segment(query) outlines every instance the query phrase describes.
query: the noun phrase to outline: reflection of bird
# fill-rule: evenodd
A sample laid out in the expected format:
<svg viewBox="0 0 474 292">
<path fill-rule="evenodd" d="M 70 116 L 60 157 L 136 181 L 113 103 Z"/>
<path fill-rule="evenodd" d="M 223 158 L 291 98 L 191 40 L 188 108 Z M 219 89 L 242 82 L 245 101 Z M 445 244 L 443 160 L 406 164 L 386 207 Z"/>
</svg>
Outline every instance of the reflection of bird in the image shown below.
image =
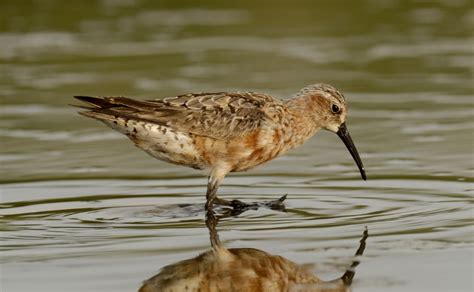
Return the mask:
<svg viewBox="0 0 474 292">
<path fill-rule="evenodd" d="M 137 146 L 156 158 L 169 162 L 199 169 L 210 169 L 207 193 L 207 209 L 211 210 L 214 203 L 242 208 L 245 204 L 237 200 L 231 202 L 217 197 L 217 190 L 224 177 L 230 172 L 247 170 L 274 158 L 301 144 L 322 128 L 338 134 L 349 150 L 356 162 L 364 179 L 365 173 L 361 160 L 346 127 L 347 104 L 342 94 L 330 85 L 318 84 L 305 87 L 292 98 L 285 102 L 265 94 L 250 92 L 242 92 L 194 93 L 156 100 L 140 101 L 122 97 L 101 97 L 75 96 L 90 105 L 82 107 L 88 109 L 82 115 L 100 120 L 112 128 L 128 136 Z"/>
<path fill-rule="evenodd" d="M 293 291 L 334 292 L 350 291 L 349 287 L 355 274 L 354 269 L 360 262 L 354 261 L 349 269 L 340 278 L 327 282 L 323 281 L 302 266 L 280 256 L 270 254 L 264 251 L 251 248 L 241 248 L 227 249 L 221 244 L 216 231 L 217 219 L 209 212 L 206 221 L 210 234 L 212 249 L 192 259 L 186 260 L 164 267 L 160 273 L 145 281 L 139 292 L 146 292 L 195 291 L 207 292 L 222 291 L 239 291 L 254 292 L 267 291 L 271 292 L 282 291 Z M 368 233 L 366 229 L 355 256 L 363 254 Z"/>
</svg>

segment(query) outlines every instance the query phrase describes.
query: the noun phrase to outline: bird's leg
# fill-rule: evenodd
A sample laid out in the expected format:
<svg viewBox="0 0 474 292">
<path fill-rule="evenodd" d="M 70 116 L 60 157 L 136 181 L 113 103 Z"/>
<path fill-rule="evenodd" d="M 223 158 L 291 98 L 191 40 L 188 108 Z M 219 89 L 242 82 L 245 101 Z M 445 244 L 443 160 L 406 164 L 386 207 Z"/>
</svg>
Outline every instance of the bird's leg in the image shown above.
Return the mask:
<svg viewBox="0 0 474 292">
<path fill-rule="evenodd" d="M 208 179 L 208 183 L 206 196 L 206 200 L 205 211 L 211 212 L 214 204 L 232 207 L 232 208 L 237 209 L 244 209 L 250 207 L 250 205 L 238 200 L 234 200 L 230 201 L 217 197 L 217 191 L 220 184 L 224 177 L 227 172 L 224 173 L 221 169 L 217 169 L 212 171 Z"/>
<path fill-rule="evenodd" d="M 209 176 L 209 178 L 206 196 L 206 200 L 205 210 L 211 212 L 214 204 L 228 206 L 232 206 L 233 208 L 232 202 L 227 200 L 223 199 L 217 197 L 217 191 L 220 184 L 220 181 L 213 179 L 213 176 Z"/>
<path fill-rule="evenodd" d="M 207 212 L 212 212 L 214 202 L 217 198 L 217 190 L 219 185 L 217 181 L 213 180 L 213 177 L 210 175 L 208 179 L 208 184 L 207 188 L 206 199 L 205 210 L 209 211 Z"/>
<path fill-rule="evenodd" d="M 210 179 L 208 185 L 208 189 L 206 197 L 207 198 L 206 207 L 205 207 L 207 211 L 211 211 L 213 207 L 214 204 L 219 205 L 231 207 L 235 209 L 241 210 L 254 206 L 235 199 L 231 201 L 227 200 L 217 197 L 217 191 L 218 185 L 212 184 Z"/>
<path fill-rule="evenodd" d="M 217 191 L 221 182 L 229 171 L 229 168 L 225 165 L 220 165 L 214 168 L 213 168 L 209 176 L 206 197 L 207 200 L 205 206 L 205 210 L 212 213 L 213 206 L 214 204 L 226 206 L 231 207 L 236 211 L 244 211 L 248 209 L 258 209 L 258 207 L 263 206 L 276 210 L 285 210 L 283 202 L 286 198 L 286 194 L 277 200 L 263 202 L 245 203 L 239 200 L 233 200 L 231 201 L 223 199 L 217 197 Z"/>
<path fill-rule="evenodd" d="M 217 191 L 220 184 L 223 179 L 228 172 L 225 168 L 216 168 L 211 171 L 208 180 L 208 184 L 207 188 L 206 199 L 205 210 L 211 212 L 213 208 L 213 204 L 217 204 L 222 205 L 231 206 L 231 203 L 228 201 L 217 197 Z"/>
</svg>

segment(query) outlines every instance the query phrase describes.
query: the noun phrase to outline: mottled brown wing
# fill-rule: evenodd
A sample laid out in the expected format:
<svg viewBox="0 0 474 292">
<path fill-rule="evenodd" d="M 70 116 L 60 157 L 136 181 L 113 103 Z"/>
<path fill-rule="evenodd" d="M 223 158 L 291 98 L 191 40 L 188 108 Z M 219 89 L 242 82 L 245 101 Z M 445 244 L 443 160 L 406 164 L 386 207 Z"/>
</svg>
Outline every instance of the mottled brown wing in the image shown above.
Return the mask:
<svg viewBox="0 0 474 292">
<path fill-rule="evenodd" d="M 139 101 L 123 97 L 90 98 L 86 101 L 84 97 L 78 98 L 96 106 L 90 110 L 102 116 L 98 119 L 104 119 L 103 116 L 119 116 L 130 119 L 144 120 L 152 123 L 163 124 L 181 131 L 189 132 L 198 135 L 212 137 L 218 139 L 226 139 L 245 135 L 258 128 L 261 124 L 269 119 L 269 108 L 273 108 L 283 105 L 281 101 L 268 95 L 250 92 L 240 93 L 218 92 L 220 93 L 197 93 L 165 98 L 160 100 Z"/>
<path fill-rule="evenodd" d="M 207 136 L 219 139 L 223 139 L 240 136 L 244 135 L 255 130 L 268 118 L 266 109 L 273 104 L 281 102 L 267 95 L 250 92 L 242 93 L 222 93 L 208 93 L 190 94 L 174 97 L 165 98 L 157 103 L 164 103 L 166 110 L 172 110 L 173 114 L 166 117 L 166 122 L 176 128 L 200 135 Z"/>
</svg>

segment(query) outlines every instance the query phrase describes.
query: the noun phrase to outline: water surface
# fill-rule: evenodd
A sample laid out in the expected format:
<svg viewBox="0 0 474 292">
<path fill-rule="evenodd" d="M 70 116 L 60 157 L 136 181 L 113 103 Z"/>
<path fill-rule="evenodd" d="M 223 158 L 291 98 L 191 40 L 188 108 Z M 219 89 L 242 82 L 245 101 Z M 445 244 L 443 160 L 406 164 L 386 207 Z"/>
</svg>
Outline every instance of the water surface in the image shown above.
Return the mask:
<svg viewBox="0 0 474 292">
<path fill-rule="evenodd" d="M 222 197 L 247 201 L 270 200 L 287 193 L 286 213 L 267 209 L 252 210 L 219 223 L 220 238 L 227 248 L 251 247 L 282 256 L 300 264 L 310 264 L 314 273 L 327 280 L 340 276 L 349 265 L 365 225 L 369 231 L 366 250 L 356 271 L 353 291 L 473 291 L 473 154 L 472 29 L 474 12 L 468 0 L 402 4 L 397 1 L 350 1 L 244 2 L 240 4 L 205 2 L 101 1 L 71 5 L 63 1 L 13 1 L 0 3 L 0 79 L 1 251 L 1 291 L 133 291 L 165 265 L 196 256 L 210 248 L 209 237 L 204 221 L 205 173 L 152 160 L 123 137 L 99 123 L 79 117 L 69 105 L 72 95 L 122 95 L 140 98 L 156 98 L 194 91 L 247 90 L 266 92 L 286 99 L 306 84 L 325 81 L 343 91 L 350 105 L 348 126 L 367 169 L 368 181 L 362 181 L 349 154 L 337 136 L 324 131 L 287 155 L 251 171 L 229 175 L 220 190 Z"/>
</svg>

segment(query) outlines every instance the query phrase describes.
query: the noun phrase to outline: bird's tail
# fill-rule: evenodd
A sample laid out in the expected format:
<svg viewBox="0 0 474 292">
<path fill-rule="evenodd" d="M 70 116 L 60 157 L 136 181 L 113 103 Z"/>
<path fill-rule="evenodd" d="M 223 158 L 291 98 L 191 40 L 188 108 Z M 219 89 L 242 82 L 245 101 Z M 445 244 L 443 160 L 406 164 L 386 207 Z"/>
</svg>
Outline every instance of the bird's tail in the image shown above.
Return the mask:
<svg viewBox="0 0 474 292">
<path fill-rule="evenodd" d="M 103 121 L 113 121 L 120 117 L 126 119 L 139 119 L 140 115 L 152 112 L 157 108 L 156 104 L 151 102 L 134 100 L 126 97 L 102 97 L 80 96 L 73 96 L 77 99 L 85 103 L 85 105 L 72 105 L 87 110 L 79 113 L 84 116 L 97 119 Z"/>
</svg>

